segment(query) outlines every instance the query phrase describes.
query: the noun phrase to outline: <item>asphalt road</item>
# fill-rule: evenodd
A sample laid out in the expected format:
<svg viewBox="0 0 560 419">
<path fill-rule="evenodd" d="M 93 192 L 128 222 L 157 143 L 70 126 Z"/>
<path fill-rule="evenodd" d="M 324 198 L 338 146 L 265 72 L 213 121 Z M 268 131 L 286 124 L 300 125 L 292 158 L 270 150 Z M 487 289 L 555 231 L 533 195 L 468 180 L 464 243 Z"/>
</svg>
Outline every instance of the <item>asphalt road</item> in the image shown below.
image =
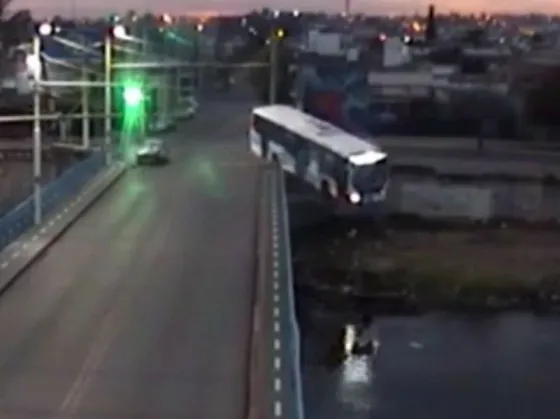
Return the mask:
<svg viewBox="0 0 560 419">
<path fill-rule="evenodd" d="M 244 415 L 247 356 L 250 328 L 252 277 L 255 250 L 253 241 L 256 177 L 257 170 L 243 140 L 248 116 L 242 106 L 222 106 L 207 112 L 173 138 L 174 163 L 165 168 L 141 168 L 131 171 L 110 191 L 0 298 L 0 419 L 71 418 L 237 419 Z"/>
</svg>

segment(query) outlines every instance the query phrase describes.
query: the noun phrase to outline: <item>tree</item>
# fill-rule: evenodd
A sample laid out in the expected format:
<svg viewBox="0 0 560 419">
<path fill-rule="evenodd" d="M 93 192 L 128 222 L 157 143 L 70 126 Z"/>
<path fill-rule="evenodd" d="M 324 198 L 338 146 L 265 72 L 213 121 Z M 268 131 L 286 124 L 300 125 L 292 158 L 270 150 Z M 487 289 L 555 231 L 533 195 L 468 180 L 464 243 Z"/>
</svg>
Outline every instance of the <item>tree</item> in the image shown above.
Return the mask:
<svg viewBox="0 0 560 419">
<path fill-rule="evenodd" d="M 21 10 L 14 13 L 10 14 L 9 9 L 12 0 L 0 0 L 0 61 L 2 64 L 0 68 L 0 77 L 12 76 L 15 64 L 11 58 L 12 49 L 24 42 L 28 41 L 32 33 L 33 27 L 33 21 L 29 10 Z"/>
<path fill-rule="evenodd" d="M 0 47 L 4 55 L 5 56 L 11 48 L 23 42 L 27 41 L 32 32 L 33 21 L 30 11 L 25 9 L 16 11 L 10 15 L 9 10 L 12 0 L 0 0 Z"/>
</svg>

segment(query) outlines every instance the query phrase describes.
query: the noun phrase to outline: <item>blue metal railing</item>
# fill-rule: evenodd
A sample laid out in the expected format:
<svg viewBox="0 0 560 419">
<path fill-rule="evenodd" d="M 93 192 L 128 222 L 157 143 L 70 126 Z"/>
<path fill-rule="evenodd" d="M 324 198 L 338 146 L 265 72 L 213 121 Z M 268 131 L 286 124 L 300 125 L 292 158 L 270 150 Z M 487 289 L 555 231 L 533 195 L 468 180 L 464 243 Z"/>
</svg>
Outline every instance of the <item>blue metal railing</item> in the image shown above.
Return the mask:
<svg viewBox="0 0 560 419">
<path fill-rule="evenodd" d="M 104 158 L 103 154 L 99 152 L 95 152 L 91 156 L 68 169 L 57 179 L 45 185 L 42 190 L 42 210 L 44 215 L 49 215 L 55 208 L 78 192 L 92 176 L 96 174 L 104 165 Z M 0 218 L 0 251 L 20 236 L 26 231 L 34 225 L 34 207 L 33 196 L 30 196 L 5 215 Z"/>
<path fill-rule="evenodd" d="M 291 245 L 289 229 L 290 224 L 289 220 L 288 203 L 285 181 L 285 177 L 283 173 L 279 173 L 278 177 L 280 186 L 278 189 L 279 193 L 278 202 L 278 209 L 281 215 L 281 232 L 282 238 L 281 243 L 285 247 L 284 256 L 285 269 L 287 286 L 285 287 L 286 295 L 280 300 L 285 302 L 282 312 L 287 314 L 288 317 L 285 323 L 289 335 L 284 341 L 288 343 L 286 359 L 290 361 L 290 386 L 289 388 L 291 401 L 290 405 L 292 408 L 289 415 L 284 416 L 293 419 L 305 419 L 305 414 L 303 400 L 301 370 L 301 357 L 300 352 L 301 348 L 300 331 L 296 314 L 292 260 Z"/>
</svg>

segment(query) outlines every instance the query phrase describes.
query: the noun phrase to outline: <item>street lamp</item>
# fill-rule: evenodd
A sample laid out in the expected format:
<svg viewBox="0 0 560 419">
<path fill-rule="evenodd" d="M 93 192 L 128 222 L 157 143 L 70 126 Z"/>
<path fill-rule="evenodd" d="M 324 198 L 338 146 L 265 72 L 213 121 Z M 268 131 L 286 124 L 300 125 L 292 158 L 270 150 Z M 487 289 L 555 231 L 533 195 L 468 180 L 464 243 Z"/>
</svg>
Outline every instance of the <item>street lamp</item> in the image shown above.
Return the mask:
<svg viewBox="0 0 560 419">
<path fill-rule="evenodd" d="M 113 39 L 114 38 L 120 39 L 124 39 L 126 38 L 128 34 L 127 30 L 124 26 L 119 24 L 112 27 L 112 31 L 111 31 Z"/>
<path fill-rule="evenodd" d="M 112 160 L 112 155 L 111 151 L 112 143 L 112 90 L 111 86 L 112 78 L 112 61 L 113 39 L 123 39 L 127 37 L 127 32 L 126 27 L 120 24 L 115 25 L 112 25 L 107 29 L 105 37 L 104 56 L 104 73 L 105 95 L 105 160 L 107 165 L 111 164 Z"/>
<path fill-rule="evenodd" d="M 38 35 L 43 37 L 50 36 L 54 34 L 59 33 L 62 29 L 58 26 L 56 26 L 49 22 L 44 22 L 38 25 L 37 31 L 36 31 Z"/>
</svg>

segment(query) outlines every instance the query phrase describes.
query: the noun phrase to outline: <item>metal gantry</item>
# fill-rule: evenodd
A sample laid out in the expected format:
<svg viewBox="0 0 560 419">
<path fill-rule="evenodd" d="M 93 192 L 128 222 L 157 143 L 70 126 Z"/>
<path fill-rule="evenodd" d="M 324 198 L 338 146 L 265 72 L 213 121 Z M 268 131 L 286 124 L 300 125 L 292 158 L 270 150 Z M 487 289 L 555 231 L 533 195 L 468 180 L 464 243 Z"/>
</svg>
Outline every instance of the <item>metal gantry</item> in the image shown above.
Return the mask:
<svg viewBox="0 0 560 419">
<path fill-rule="evenodd" d="M 158 111 L 158 116 L 168 117 L 169 110 L 178 107 L 170 103 L 173 99 L 179 100 L 179 91 L 183 90 L 179 80 L 184 74 L 180 72 L 186 69 L 215 68 L 226 67 L 244 69 L 271 66 L 271 101 L 275 100 L 277 56 L 276 49 L 281 34 L 273 34 L 270 63 L 259 63 L 233 64 L 214 62 L 197 62 L 161 57 L 155 58 L 147 46 L 150 42 L 145 38 L 139 38 L 130 35 L 125 26 L 117 22 L 108 24 L 105 31 L 103 41 L 89 45 L 83 44 L 67 38 L 61 28 L 48 22 L 37 25 L 32 41 L 32 54 L 39 64 L 33 72 L 33 115 L 0 116 L 0 122 L 20 122 L 29 121 L 33 123 L 33 179 L 34 215 L 35 223 L 40 224 L 43 218 L 41 196 L 43 134 L 41 121 L 82 120 L 82 146 L 87 149 L 91 144 L 90 122 L 92 118 L 102 118 L 104 122 L 104 151 L 106 164 L 111 164 L 113 160 L 113 129 L 112 122 L 117 113 L 113 111 L 113 91 L 115 87 L 123 87 L 124 83 L 117 81 L 114 76 L 116 71 L 140 72 L 144 75 L 155 70 L 163 72 L 165 80 L 154 79 L 149 83 L 144 83 L 144 87 L 155 87 L 161 92 L 158 99 L 163 105 Z M 60 61 L 65 66 L 79 71 L 81 75 L 80 80 L 47 80 L 43 78 L 42 65 L 42 43 L 47 37 L 51 40 L 79 52 L 81 56 L 80 63 Z M 41 100 L 44 93 L 50 88 L 81 88 L 81 112 L 64 114 L 55 112 L 43 113 Z M 92 112 L 90 105 L 90 89 L 95 87 L 104 89 L 103 112 Z M 99 61 L 103 66 L 102 72 L 87 67 L 88 55 L 99 56 Z M 134 59 L 126 62 L 115 62 L 115 52 L 123 52 Z M 122 45 L 122 41 L 141 48 L 128 48 Z M 177 89 L 177 95 L 170 95 L 168 89 Z M 99 80 L 91 80 L 91 74 L 98 74 Z M 202 30 L 197 27 L 197 33 Z"/>
<path fill-rule="evenodd" d="M 117 48 L 126 52 L 137 52 L 115 44 L 116 40 L 132 42 L 143 46 L 147 41 L 138 39 L 129 35 L 127 29 L 122 24 L 111 24 L 106 27 L 103 42 L 103 79 L 96 81 L 89 80 L 89 74 L 91 70 L 86 68 L 85 57 L 81 65 L 81 80 L 43 80 L 42 64 L 33 70 L 33 115 L 0 116 L 0 122 L 21 122 L 28 121 L 33 122 L 33 183 L 34 219 L 36 224 L 40 224 L 42 220 L 42 196 L 41 191 L 43 135 L 41 122 L 47 120 L 76 119 L 82 119 L 82 139 L 84 147 L 88 147 L 90 143 L 90 119 L 102 117 L 104 121 L 104 146 L 105 160 L 107 165 L 111 164 L 113 159 L 112 150 L 112 119 L 116 114 L 113 110 L 112 96 L 114 88 L 124 84 L 114 82 L 113 71 L 120 69 L 114 62 L 114 56 L 113 51 Z M 81 113 L 64 114 L 60 113 L 42 114 L 41 97 L 48 88 L 82 88 L 82 106 Z M 97 48 L 101 44 L 96 44 L 94 48 L 90 48 L 63 37 L 61 29 L 48 21 L 37 25 L 33 38 L 32 47 L 32 54 L 41 64 L 42 50 L 42 41 L 47 37 L 57 42 L 79 51 L 85 54 L 93 52 L 99 54 Z M 90 112 L 88 91 L 94 87 L 104 88 L 104 104 L 102 114 Z M 168 68 L 160 63 L 157 68 L 163 69 Z M 141 56 L 147 51 L 143 51 L 137 54 Z M 135 69 L 146 70 L 145 66 Z"/>
</svg>

